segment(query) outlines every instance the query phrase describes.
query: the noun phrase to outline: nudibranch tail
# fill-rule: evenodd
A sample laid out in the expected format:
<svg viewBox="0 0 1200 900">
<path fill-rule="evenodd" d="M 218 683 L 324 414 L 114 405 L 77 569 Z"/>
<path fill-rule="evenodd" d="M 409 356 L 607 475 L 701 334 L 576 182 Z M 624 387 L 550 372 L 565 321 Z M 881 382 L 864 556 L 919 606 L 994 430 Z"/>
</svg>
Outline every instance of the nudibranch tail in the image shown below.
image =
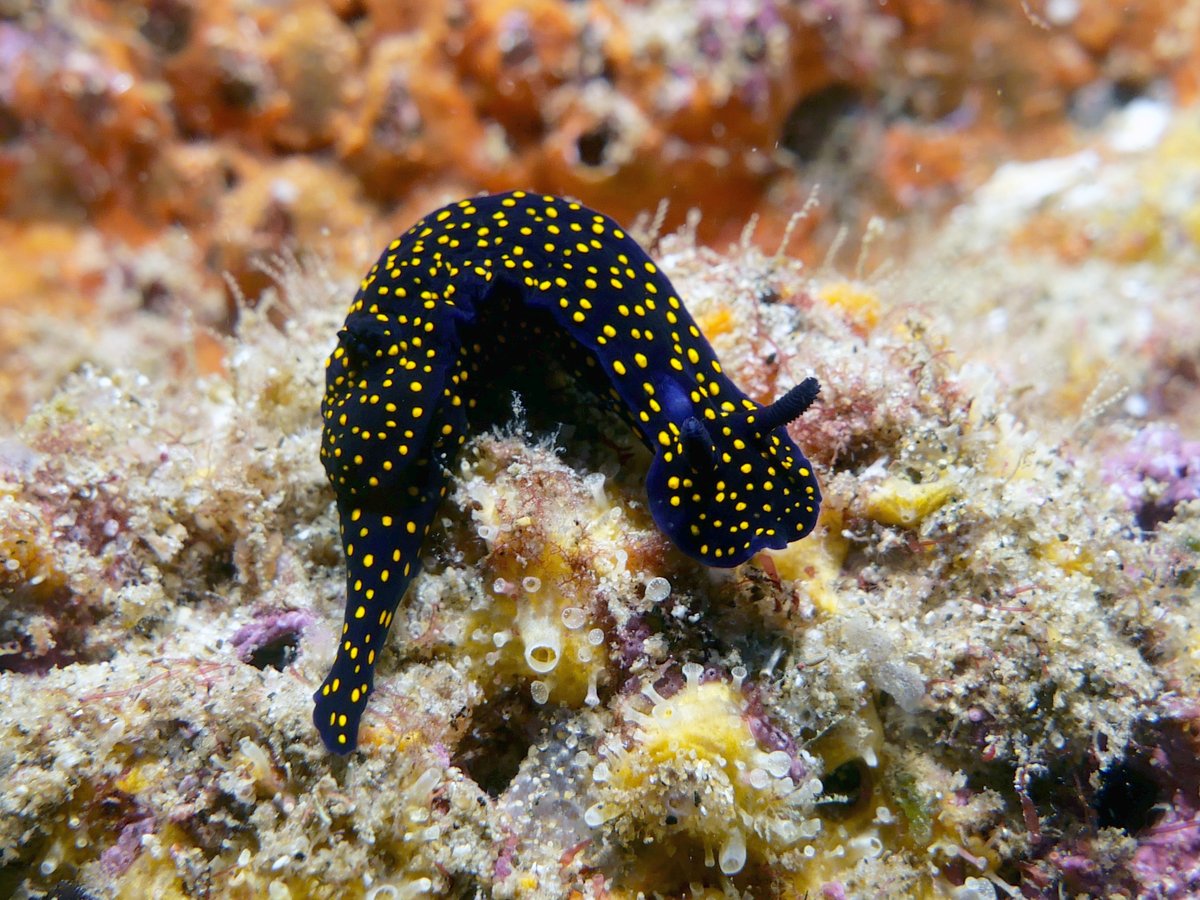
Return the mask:
<svg viewBox="0 0 1200 900">
<path fill-rule="evenodd" d="M 390 514 L 364 507 L 340 505 L 347 570 L 347 604 L 336 658 L 330 672 L 314 696 L 314 721 L 327 748 L 343 754 L 356 747 L 359 721 L 373 687 L 375 667 L 405 588 L 420 570 L 420 549 L 434 514 L 428 510 L 437 503 L 406 508 L 400 507 Z"/>
<path fill-rule="evenodd" d="M 614 403 L 655 455 L 646 483 L 652 517 L 684 553 L 709 566 L 736 566 L 762 548 L 778 548 L 809 533 L 817 520 L 821 495 L 810 465 L 784 428 L 814 402 L 819 388 L 811 377 L 766 407 L 751 401 L 731 382 L 666 276 L 614 220 L 567 199 L 518 191 L 461 200 L 426 216 L 386 248 L 361 284 L 327 367 L 322 460 L 337 497 L 347 566 L 347 607 L 337 659 L 315 698 L 314 720 L 327 747 L 343 753 L 356 747 L 359 721 L 372 688 L 375 663 L 403 594 L 419 569 L 421 548 L 445 489 L 445 478 L 479 401 L 498 390 L 493 377 L 539 351 L 571 369 L 607 403 Z"/>
</svg>

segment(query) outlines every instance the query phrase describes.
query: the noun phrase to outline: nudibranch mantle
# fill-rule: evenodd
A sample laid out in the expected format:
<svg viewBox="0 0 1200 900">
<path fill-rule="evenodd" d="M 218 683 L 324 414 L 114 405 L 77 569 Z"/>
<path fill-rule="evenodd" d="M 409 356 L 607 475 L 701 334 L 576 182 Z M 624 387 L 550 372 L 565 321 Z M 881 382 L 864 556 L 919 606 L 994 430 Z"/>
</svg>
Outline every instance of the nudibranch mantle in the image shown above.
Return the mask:
<svg viewBox="0 0 1200 900">
<path fill-rule="evenodd" d="M 818 382 L 810 377 L 767 407 L 748 399 L 730 380 L 664 274 L 614 220 L 568 199 L 516 191 L 462 200 L 431 213 L 389 245 L 361 283 L 327 366 L 321 458 L 336 494 L 347 568 L 347 605 L 337 658 L 315 698 L 314 721 L 328 749 L 343 754 L 356 747 L 359 721 L 372 688 L 375 663 L 405 590 L 419 569 L 421 548 L 446 489 L 447 470 L 466 437 L 472 411 L 491 386 L 485 369 L 529 354 L 516 338 L 546 342 L 628 420 L 654 456 L 645 484 L 653 520 L 685 554 L 708 566 L 737 566 L 765 547 L 779 549 L 811 532 L 817 518 L 821 495 L 811 466 L 784 428 L 816 400 Z"/>
</svg>

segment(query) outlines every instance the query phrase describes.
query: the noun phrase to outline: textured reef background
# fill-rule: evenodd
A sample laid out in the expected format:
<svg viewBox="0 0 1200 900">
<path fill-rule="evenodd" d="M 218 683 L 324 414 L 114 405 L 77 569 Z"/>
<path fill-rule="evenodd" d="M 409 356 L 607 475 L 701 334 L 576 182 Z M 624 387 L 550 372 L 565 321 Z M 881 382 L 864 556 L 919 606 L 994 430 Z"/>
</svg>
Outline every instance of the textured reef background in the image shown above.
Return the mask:
<svg viewBox="0 0 1200 900">
<path fill-rule="evenodd" d="M 0 2 L 0 657 L 0 897 L 688 897 L 823 898 L 1189 897 L 1200 893 L 1200 115 L 1200 9 L 1193 3 L 1030 2 L 440 2 Z M 649 520 L 642 485 L 649 454 L 581 396 L 567 416 L 515 402 L 512 420 L 467 444 L 416 583 L 397 618 L 356 754 L 329 756 L 311 726 L 311 694 L 330 663 L 345 590 L 335 511 L 317 456 L 323 362 L 360 275 L 386 240 L 428 209 L 476 190 L 520 186 L 571 194 L 635 226 L 743 390 L 764 403 L 811 373 L 822 379 L 821 401 L 790 430 L 815 463 L 827 500 L 812 537 L 733 570 L 705 570 L 675 552 Z"/>
</svg>

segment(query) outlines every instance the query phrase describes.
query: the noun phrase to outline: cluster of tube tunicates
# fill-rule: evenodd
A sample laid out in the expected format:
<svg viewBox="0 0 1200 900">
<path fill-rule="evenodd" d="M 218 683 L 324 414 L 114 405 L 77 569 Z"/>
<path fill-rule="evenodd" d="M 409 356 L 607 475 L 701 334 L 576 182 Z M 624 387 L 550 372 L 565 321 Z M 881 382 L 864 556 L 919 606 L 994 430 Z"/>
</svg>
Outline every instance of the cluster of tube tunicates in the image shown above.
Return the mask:
<svg viewBox="0 0 1200 900">
<path fill-rule="evenodd" d="M 706 861 L 728 876 L 742 871 L 751 850 L 769 859 L 796 848 L 805 857 L 816 853 L 811 846 L 797 847 L 820 833 L 820 820 L 809 814 L 822 785 L 814 776 L 797 784 L 792 778 L 800 751 L 768 750 L 760 747 L 747 720 L 747 705 L 741 693 L 746 670 L 736 666 L 728 679 L 703 680 L 704 667 L 692 662 L 682 667 L 686 685 L 669 697 L 664 697 L 650 684 L 643 685 L 640 693 L 652 703 L 646 712 L 631 703 L 622 715 L 636 725 L 627 745 L 614 736 L 604 743 L 592 775 L 600 798 L 585 811 L 585 822 L 594 829 L 624 818 L 647 839 L 668 840 L 671 827 L 693 834 L 705 847 Z M 806 768 L 813 771 L 816 764 L 805 756 Z"/>
<path fill-rule="evenodd" d="M 585 629 L 589 621 L 588 613 L 582 608 L 575 606 L 559 607 L 556 603 L 528 603 L 518 612 L 516 625 L 524 646 L 524 664 L 536 677 L 530 684 L 532 698 L 539 704 L 545 703 L 549 697 L 551 685 L 547 681 L 564 660 L 566 644 L 570 646 L 571 663 L 577 664 L 587 671 L 587 686 L 584 704 L 593 707 L 599 705 L 598 678 L 603 666 L 598 664 L 597 652 L 605 640 L 605 633 L 600 628 Z M 525 588 L 532 593 L 541 585 L 530 587 L 537 579 L 525 579 Z"/>
<path fill-rule="evenodd" d="M 592 624 L 591 613 L 560 592 L 556 583 L 530 573 L 518 578 L 496 578 L 492 585 L 492 604 L 481 609 L 477 624 L 469 633 L 469 641 L 481 651 L 483 663 L 503 680 L 514 678 L 527 680 L 530 697 L 539 706 L 551 701 L 595 707 L 600 704 L 599 680 L 606 667 L 605 632 Z"/>
</svg>

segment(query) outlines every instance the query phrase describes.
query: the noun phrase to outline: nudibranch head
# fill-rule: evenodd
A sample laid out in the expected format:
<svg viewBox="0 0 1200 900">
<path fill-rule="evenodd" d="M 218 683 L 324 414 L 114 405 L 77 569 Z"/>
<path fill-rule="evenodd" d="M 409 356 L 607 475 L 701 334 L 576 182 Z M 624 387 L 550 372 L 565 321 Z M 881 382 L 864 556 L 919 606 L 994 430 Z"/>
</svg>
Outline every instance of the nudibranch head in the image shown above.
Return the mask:
<svg viewBox="0 0 1200 900">
<path fill-rule="evenodd" d="M 707 565 L 722 567 L 738 566 L 762 549 L 780 549 L 810 533 L 816 522 L 822 497 L 810 463 L 787 434 L 785 425 L 803 413 L 815 399 L 819 388 L 815 379 L 809 378 L 767 407 L 745 400 L 741 409 L 718 412 L 712 418 L 689 416 L 673 427 L 670 441 L 662 442 L 648 472 L 647 487 L 653 519 L 683 552 Z"/>
</svg>

